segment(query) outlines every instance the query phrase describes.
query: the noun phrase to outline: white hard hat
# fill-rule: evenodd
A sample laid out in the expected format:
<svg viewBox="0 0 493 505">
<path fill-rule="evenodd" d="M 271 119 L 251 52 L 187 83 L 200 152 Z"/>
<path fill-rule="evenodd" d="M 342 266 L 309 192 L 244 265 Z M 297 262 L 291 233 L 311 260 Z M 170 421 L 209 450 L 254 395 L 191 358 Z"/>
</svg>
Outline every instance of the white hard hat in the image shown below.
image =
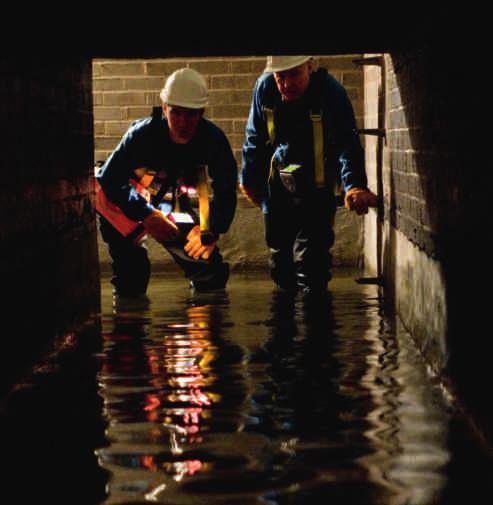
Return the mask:
<svg viewBox="0 0 493 505">
<path fill-rule="evenodd" d="M 312 58 L 311 56 L 301 55 L 295 56 L 267 56 L 267 62 L 265 67 L 264 72 L 278 72 L 291 69 L 300 65 L 306 62 Z"/>
<path fill-rule="evenodd" d="M 208 93 L 206 81 L 202 75 L 196 71 L 190 68 L 182 68 L 174 72 L 168 77 L 162 90 L 161 89 L 160 97 L 163 102 L 169 105 L 181 106 L 186 108 L 199 109 L 206 107 L 208 104 Z"/>
</svg>

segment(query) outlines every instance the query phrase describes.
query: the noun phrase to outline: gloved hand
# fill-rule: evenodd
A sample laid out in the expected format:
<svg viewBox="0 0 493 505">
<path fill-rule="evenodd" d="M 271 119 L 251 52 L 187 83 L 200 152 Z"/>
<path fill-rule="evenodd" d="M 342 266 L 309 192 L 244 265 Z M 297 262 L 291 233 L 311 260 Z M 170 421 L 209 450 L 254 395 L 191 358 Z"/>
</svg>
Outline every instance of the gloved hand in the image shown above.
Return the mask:
<svg viewBox="0 0 493 505">
<path fill-rule="evenodd" d="M 187 242 L 184 247 L 185 252 L 191 257 L 196 260 L 201 259 L 208 259 L 211 255 L 216 245 L 217 240 L 208 245 L 203 245 L 201 241 L 201 237 L 200 226 L 196 224 L 190 231 L 187 236 Z"/>
<path fill-rule="evenodd" d="M 175 239 L 179 232 L 177 225 L 163 214 L 160 210 L 154 209 L 142 222 L 145 229 L 155 240 L 161 243 Z"/>
<path fill-rule="evenodd" d="M 346 193 L 344 201 L 345 207 L 350 210 L 355 210 L 358 215 L 360 215 L 368 213 L 368 207 L 377 207 L 378 201 L 377 195 L 369 190 L 355 187 L 352 188 Z"/>
<path fill-rule="evenodd" d="M 251 189 L 248 189 L 244 186 L 240 184 L 239 186 L 241 191 L 247 198 L 252 204 L 258 207 L 261 207 L 261 202 L 260 200 Z"/>
</svg>

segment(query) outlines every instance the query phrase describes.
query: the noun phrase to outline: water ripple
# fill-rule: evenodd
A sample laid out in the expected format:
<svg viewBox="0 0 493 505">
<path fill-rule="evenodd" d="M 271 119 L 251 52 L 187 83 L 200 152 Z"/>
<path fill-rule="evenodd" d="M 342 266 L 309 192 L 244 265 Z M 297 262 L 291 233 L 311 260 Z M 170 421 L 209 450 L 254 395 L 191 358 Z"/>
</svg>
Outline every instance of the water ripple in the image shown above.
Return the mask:
<svg viewBox="0 0 493 505">
<path fill-rule="evenodd" d="M 346 278 L 334 279 L 331 295 L 311 305 L 277 292 L 263 278 L 246 283 L 233 280 L 226 295 L 199 299 L 185 297 L 179 284 L 157 287 L 151 293 L 153 305 L 141 318 L 138 311 L 105 315 L 103 326 L 104 349 L 97 355 L 99 366 L 98 380 L 108 426 L 106 434 L 107 445 L 96 449 L 99 464 L 111 473 L 106 504 L 130 504 L 156 502 L 172 504 L 291 504 L 434 505 L 451 504 L 449 469 L 454 456 L 448 442 L 451 411 L 437 386 L 428 379 L 426 367 L 411 340 L 397 320 L 386 312 L 377 286 L 360 286 Z"/>
</svg>

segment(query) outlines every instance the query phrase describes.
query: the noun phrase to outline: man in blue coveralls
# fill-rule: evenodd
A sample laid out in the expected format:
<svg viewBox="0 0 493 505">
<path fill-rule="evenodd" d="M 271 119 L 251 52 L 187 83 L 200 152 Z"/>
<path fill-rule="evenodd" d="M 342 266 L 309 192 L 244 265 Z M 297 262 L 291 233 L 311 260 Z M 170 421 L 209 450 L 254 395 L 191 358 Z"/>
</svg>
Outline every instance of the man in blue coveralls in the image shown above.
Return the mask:
<svg viewBox="0 0 493 505">
<path fill-rule="evenodd" d="M 341 185 L 345 192 L 345 206 L 359 214 L 368 213 L 368 206 L 376 206 L 377 198 L 367 187 L 363 151 L 356 128 L 353 109 L 344 87 L 323 68 L 315 70 L 311 56 L 268 56 L 265 71 L 256 81 L 246 128 L 240 186 L 245 195 L 263 211 L 266 241 L 271 253 L 271 277 L 281 289 L 309 294 L 325 292 L 331 276 L 331 260 L 330 249 L 334 242 L 333 222 L 336 209 L 335 188 Z"/>
<path fill-rule="evenodd" d="M 169 76 L 161 93 L 162 107 L 155 108 L 151 117 L 134 122 L 97 174 L 97 209 L 100 216 L 100 227 L 103 239 L 107 243 L 112 261 L 114 293 L 121 296 L 137 297 L 145 294 L 150 278 L 150 265 L 144 239 L 147 233 L 165 247 L 190 280 L 192 287 L 199 291 L 225 288 L 229 275 L 229 265 L 224 262 L 216 244 L 219 236 L 227 231 L 232 221 L 236 206 L 237 166 L 229 143 L 223 131 L 202 116 L 208 101 L 208 90 L 203 76 L 191 68 L 182 68 Z M 206 168 L 213 192 L 208 219 L 207 241 L 188 197 L 187 184 L 196 184 L 198 170 Z M 177 201 L 181 203 L 181 211 L 186 210 L 193 218 L 192 225 L 188 224 L 188 228 L 180 228 L 170 211 L 175 210 Z M 166 196 L 173 195 L 172 202 L 165 211 L 162 203 Z"/>
</svg>

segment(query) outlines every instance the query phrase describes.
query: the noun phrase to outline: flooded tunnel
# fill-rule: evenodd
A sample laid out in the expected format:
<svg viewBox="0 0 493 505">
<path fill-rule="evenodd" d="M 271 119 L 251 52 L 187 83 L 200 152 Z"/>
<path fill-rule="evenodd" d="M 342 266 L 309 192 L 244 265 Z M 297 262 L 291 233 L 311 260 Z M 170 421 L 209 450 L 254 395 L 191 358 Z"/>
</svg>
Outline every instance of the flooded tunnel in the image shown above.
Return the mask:
<svg viewBox="0 0 493 505">
<path fill-rule="evenodd" d="M 389 39 L 336 46 L 320 39 L 304 45 L 352 91 L 365 152 L 370 187 L 380 194 L 382 205 L 360 221 L 338 209 L 334 275 L 326 297 L 313 304 L 277 293 L 268 277 L 262 232 L 255 210 L 240 198 L 233 228 L 220 245 L 234 268 L 225 294 L 193 294 L 161 249 L 151 248 L 154 270 L 147 303 L 113 304 L 107 255 L 98 235 L 94 207 L 94 162 L 108 155 L 131 120 L 148 114 L 171 62 L 193 60 L 217 86 L 211 115 L 226 128 L 238 156 L 246 103 L 219 103 L 231 88 L 219 88 L 230 77 L 243 78 L 245 91 L 262 65 L 262 55 L 277 50 L 267 44 L 226 58 L 220 46 L 162 52 L 124 47 L 56 61 L 3 58 L 2 62 L 3 161 L 6 175 L 2 185 L 1 269 L 8 295 L 3 305 L 0 423 L 6 467 L 2 473 L 4 494 L 15 493 L 18 504 L 42 500 L 52 503 L 252 503 L 431 504 L 488 503 L 492 497 L 491 420 L 486 391 L 489 381 L 486 297 L 481 292 L 487 253 L 482 218 L 486 213 L 485 162 L 477 147 L 481 110 L 478 94 L 457 101 L 470 86 L 467 69 L 477 67 L 480 58 L 472 47 L 431 36 L 402 45 Z M 367 284 L 354 282 L 359 278 L 379 281 Z"/>
</svg>

